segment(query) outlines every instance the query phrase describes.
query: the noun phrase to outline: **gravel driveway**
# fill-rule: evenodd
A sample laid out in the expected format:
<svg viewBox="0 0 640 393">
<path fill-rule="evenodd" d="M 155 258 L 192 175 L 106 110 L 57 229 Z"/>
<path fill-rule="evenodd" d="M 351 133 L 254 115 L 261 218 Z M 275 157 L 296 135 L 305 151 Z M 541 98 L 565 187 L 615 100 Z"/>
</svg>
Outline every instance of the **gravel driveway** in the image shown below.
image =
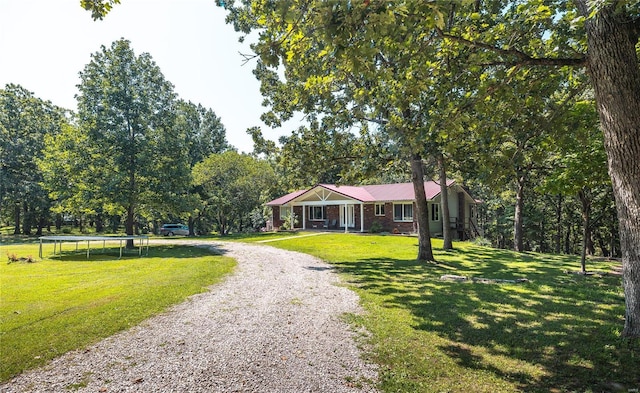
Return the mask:
<svg viewBox="0 0 640 393">
<path fill-rule="evenodd" d="M 108 338 L 84 351 L 72 352 L 58 358 L 45 367 L 23 374 L 0 386 L 2 392 L 318 392 L 374 392 L 373 383 L 377 376 L 375 366 L 364 363 L 354 340 L 356 335 L 340 318 L 341 313 L 359 313 L 357 294 L 339 285 L 338 277 L 327 264 L 311 256 L 263 246 L 232 243 L 209 243 L 205 246 L 213 247 L 238 261 L 238 270 L 222 283 L 212 287 L 209 292 L 197 295 L 130 330 Z"/>
</svg>

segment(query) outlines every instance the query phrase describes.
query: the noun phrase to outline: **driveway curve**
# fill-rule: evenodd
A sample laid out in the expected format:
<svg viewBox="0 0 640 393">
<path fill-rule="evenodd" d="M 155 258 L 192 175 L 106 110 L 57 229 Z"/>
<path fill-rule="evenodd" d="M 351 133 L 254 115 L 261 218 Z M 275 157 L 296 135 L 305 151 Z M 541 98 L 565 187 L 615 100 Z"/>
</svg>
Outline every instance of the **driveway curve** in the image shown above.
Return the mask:
<svg viewBox="0 0 640 393">
<path fill-rule="evenodd" d="M 375 392 L 376 366 L 364 362 L 356 343 L 356 336 L 364 332 L 355 332 L 339 318 L 343 313 L 360 313 L 357 294 L 340 285 L 339 278 L 329 265 L 314 257 L 267 246 L 230 243 L 187 241 L 191 245 L 212 248 L 238 260 L 238 268 L 234 273 L 205 293 L 199 294 L 130 330 L 112 336 L 85 350 L 71 352 L 56 359 L 46 366 L 24 373 L 1 386 L 1 392 L 314 392 Z"/>
</svg>

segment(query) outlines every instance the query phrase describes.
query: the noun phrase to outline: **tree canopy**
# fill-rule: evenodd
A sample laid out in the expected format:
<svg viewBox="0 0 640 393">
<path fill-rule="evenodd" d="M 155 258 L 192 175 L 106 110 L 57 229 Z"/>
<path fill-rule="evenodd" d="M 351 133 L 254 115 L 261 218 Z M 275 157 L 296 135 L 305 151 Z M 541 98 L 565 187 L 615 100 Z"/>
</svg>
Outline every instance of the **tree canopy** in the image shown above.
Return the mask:
<svg viewBox="0 0 640 393">
<path fill-rule="evenodd" d="M 193 171 L 194 184 L 199 191 L 202 198 L 204 216 L 213 220 L 219 233 L 226 236 L 233 227 L 241 231 L 245 227 L 253 227 L 252 217 L 259 209 L 257 216 L 262 218 L 262 209 L 261 204 L 266 202 L 271 195 L 271 190 L 276 183 L 274 172 L 271 166 L 265 161 L 257 159 L 249 155 L 241 154 L 234 151 L 228 151 L 218 154 L 213 154 L 194 166 Z"/>
<path fill-rule="evenodd" d="M 14 234 L 30 234 L 32 225 L 37 225 L 39 234 L 42 229 L 43 221 L 47 219 L 50 202 L 46 192 L 41 185 L 43 175 L 36 163 L 41 158 L 47 136 L 57 135 L 66 121 L 65 112 L 52 104 L 36 97 L 29 91 L 18 85 L 9 84 L 0 90 L 0 210 L 10 210 L 14 219 Z M 24 225 L 21 232 L 21 221 Z"/>
<path fill-rule="evenodd" d="M 475 87 L 451 90 L 463 94 L 491 94 L 493 86 L 485 84 L 486 76 L 497 75 L 506 84 L 526 80 L 529 67 L 544 67 L 550 73 L 558 67 L 576 67 L 587 71 L 591 79 L 600 118 L 620 223 L 627 316 L 623 335 L 640 337 L 640 171 L 637 165 L 629 165 L 640 153 L 640 71 L 635 47 L 638 41 L 638 5 L 634 1 L 603 1 L 593 6 L 586 0 L 571 2 L 533 0 L 507 3 L 498 1 L 437 3 L 410 1 L 389 3 L 381 1 L 345 2 L 303 1 L 269 1 L 255 0 L 236 5 L 233 1 L 217 2 L 230 11 L 229 18 L 238 30 L 247 33 L 254 29 L 261 30 L 259 41 L 253 47 L 259 57 L 255 72 L 262 82 L 262 92 L 272 110 L 264 118 L 275 122 L 290 117 L 294 110 L 320 114 L 340 123 L 385 118 L 383 131 L 399 137 L 416 159 L 424 152 L 416 149 L 435 142 L 428 133 L 430 122 L 418 118 L 426 112 L 421 94 L 439 96 L 440 109 L 451 99 L 443 92 L 433 92 L 430 76 L 447 70 L 447 59 L 455 58 L 457 66 L 477 75 Z M 280 66 L 284 68 L 283 81 L 276 69 Z"/>
<path fill-rule="evenodd" d="M 156 207 L 161 204 L 172 205 L 189 181 L 189 166 L 187 161 L 185 136 L 175 126 L 175 108 L 176 97 L 171 84 L 167 81 L 149 54 L 136 55 L 127 40 L 121 39 L 93 54 L 91 61 L 80 74 L 81 82 L 78 86 L 78 125 L 87 135 L 87 153 L 92 155 L 92 169 L 88 180 L 103 195 L 126 212 L 126 233 L 133 234 L 138 209 Z"/>
</svg>

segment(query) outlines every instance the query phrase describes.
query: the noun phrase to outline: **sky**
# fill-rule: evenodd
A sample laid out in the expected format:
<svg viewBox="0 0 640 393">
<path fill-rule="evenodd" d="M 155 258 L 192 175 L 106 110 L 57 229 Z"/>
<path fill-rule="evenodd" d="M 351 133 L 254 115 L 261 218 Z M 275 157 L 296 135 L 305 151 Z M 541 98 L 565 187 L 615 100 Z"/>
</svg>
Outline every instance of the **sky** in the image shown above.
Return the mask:
<svg viewBox="0 0 640 393">
<path fill-rule="evenodd" d="M 212 109 L 225 125 L 228 142 L 242 152 L 252 152 L 253 144 L 245 129 L 260 125 L 264 138 L 276 141 L 280 135 L 289 133 L 298 126 L 290 122 L 281 128 L 272 129 L 262 123 L 259 116 L 265 111 L 259 89 L 259 83 L 252 74 L 255 63 L 243 64 L 241 53 L 250 53 L 249 43 L 238 44 L 239 35 L 232 26 L 225 23 L 225 11 L 215 5 L 215 0 L 123 0 L 101 21 L 93 21 L 89 12 L 81 8 L 78 0 L 0 0 L 0 87 L 9 83 L 19 84 L 40 98 L 67 109 L 76 110 L 77 86 L 80 82 L 79 73 L 91 59 L 91 55 L 121 38 L 129 39 L 136 54 L 149 53 L 160 68 L 166 79 L 171 82 L 180 98 Z"/>
</svg>

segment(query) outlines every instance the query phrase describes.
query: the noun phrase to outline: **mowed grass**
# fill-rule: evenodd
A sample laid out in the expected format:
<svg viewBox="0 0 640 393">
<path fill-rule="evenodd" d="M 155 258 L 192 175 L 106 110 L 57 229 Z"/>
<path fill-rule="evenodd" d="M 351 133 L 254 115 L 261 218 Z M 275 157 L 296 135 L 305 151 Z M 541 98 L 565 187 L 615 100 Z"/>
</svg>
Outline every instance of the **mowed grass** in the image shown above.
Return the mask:
<svg viewBox="0 0 640 393">
<path fill-rule="evenodd" d="M 386 392 L 587 392 L 634 391 L 640 387 L 640 343 L 619 338 L 624 319 L 624 301 L 620 277 L 613 275 L 582 276 L 565 272 L 580 270 L 578 257 L 544 255 L 531 253 L 521 254 L 477 246 L 469 243 L 455 243 L 455 251 L 441 252 L 442 241 L 434 240 L 433 245 L 438 264 L 416 262 L 417 239 L 413 237 L 331 234 L 310 237 L 292 237 L 267 244 L 318 256 L 333 264 L 360 296 L 366 313 L 347 317 L 353 325 L 365 327 L 371 334 L 362 338 L 368 344 L 370 360 L 380 365 L 380 388 Z M 526 278 L 530 282 L 517 284 L 443 281 L 440 277 L 446 274 L 508 280 Z M 595 262 L 588 265 L 589 270 L 610 271 L 615 262 Z"/>
<path fill-rule="evenodd" d="M 194 294 L 205 291 L 206 287 L 219 281 L 235 268 L 235 261 L 228 257 L 213 255 L 208 250 L 186 246 L 151 246 L 148 256 L 138 257 L 137 252 L 130 251 L 118 260 L 118 248 L 109 249 L 102 255 L 102 244 L 94 250 L 93 245 L 89 261 L 81 248 L 77 254 L 74 245 L 65 244 L 61 256 L 53 256 L 53 245 L 45 245 L 45 260 L 38 260 L 38 244 L 13 244 L 0 247 L 0 381 L 4 381 L 23 371 L 40 365 L 70 350 L 82 348 L 103 338 L 133 326 Z M 36 263 L 18 262 L 7 264 L 9 253 L 20 257 L 35 256 Z"/>
</svg>

